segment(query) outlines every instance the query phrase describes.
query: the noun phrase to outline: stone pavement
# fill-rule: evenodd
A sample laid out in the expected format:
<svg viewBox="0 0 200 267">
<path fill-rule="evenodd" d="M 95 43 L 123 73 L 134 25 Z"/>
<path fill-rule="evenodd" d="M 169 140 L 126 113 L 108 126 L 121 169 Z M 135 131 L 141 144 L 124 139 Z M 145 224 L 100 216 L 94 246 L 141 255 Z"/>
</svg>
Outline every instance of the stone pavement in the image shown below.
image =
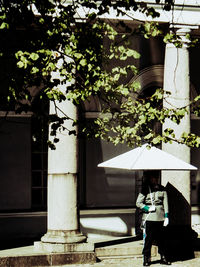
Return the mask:
<svg viewBox="0 0 200 267">
<path fill-rule="evenodd" d="M 135 237 L 125 237 L 123 238 L 114 238 L 111 240 L 96 240 L 95 245 L 95 255 L 93 252 L 93 259 L 88 260 L 84 262 L 85 257 L 79 258 L 82 260 L 74 261 L 78 263 L 74 263 L 65 260 L 64 262 L 59 261 L 59 263 L 52 257 L 58 257 L 58 260 L 61 257 L 72 257 L 73 252 L 67 256 L 66 253 L 56 254 L 58 253 L 51 253 L 49 254 L 43 251 L 38 251 L 34 246 L 22 247 L 13 249 L 5 250 L 0 250 L 0 267 L 41 267 L 41 266 L 45 267 L 49 266 L 56 267 L 120 267 L 136 267 L 143 266 L 142 252 L 143 244 L 143 240 L 136 240 Z M 171 266 L 176 267 L 190 267 L 194 266 L 196 267 L 200 266 L 200 243 L 198 243 L 198 248 L 194 252 L 196 258 L 182 261 L 177 260 L 173 262 Z M 157 247 L 153 245 L 152 250 L 152 262 L 151 266 L 167 266 L 159 264 L 159 257 L 157 251 Z M 95 262 L 96 256 L 99 262 Z M 177 248 L 175 246 L 175 251 Z M 78 262 L 83 262 L 81 264 Z M 81 252 L 77 254 L 81 254 Z"/>
<path fill-rule="evenodd" d="M 142 258 L 133 258 L 123 259 L 117 258 L 119 259 L 113 259 L 97 263 L 91 264 L 70 264 L 59 266 L 52 266 L 55 267 L 99 267 L 138 267 L 143 266 L 143 262 Z M 200 258 L 195 258 L 189 260 L 173 262 L 171 265 L 173 267 L 199 267 L 200 265 Z M 153 260 L 151 266 L 154 267 L 154 266 L 157 267 L 166 267 L 166 265 L 161 265 L 159 262 L 159 260 Z"/>
</svg>

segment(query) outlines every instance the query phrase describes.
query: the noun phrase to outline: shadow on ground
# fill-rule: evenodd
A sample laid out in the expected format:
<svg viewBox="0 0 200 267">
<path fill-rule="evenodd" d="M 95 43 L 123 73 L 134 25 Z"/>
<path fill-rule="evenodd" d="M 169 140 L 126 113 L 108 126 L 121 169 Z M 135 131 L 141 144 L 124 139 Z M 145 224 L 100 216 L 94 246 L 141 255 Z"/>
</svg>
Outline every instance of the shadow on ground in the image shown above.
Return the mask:
<svg viewBox="0 0 200 267">
<path fill-rule="evenodd" d="M 200 250 L 200 242 L 198 238 L 198 234 L 189 226 L 182 226 L 178 225 L 180 226 L 170 226 L 166 227 L 164 234 L 166 253 L 167 258 L 172 262 L 175 261 L 181 261 L 188 260 L 194 258 L 195 254 L 193 253 L 197 250 Z"/>
<path fill-rule="evenodd" d="M 95 248 L 104 247 L 121 244 L 123 244 L 135 241 L 141 240 L 142 239 L 138 236 L 131 236 L 129 237 L 125 237 L 117 239 L 111 240 L 101 241 L 97 243 L 95 243 Z"/>
</svg>

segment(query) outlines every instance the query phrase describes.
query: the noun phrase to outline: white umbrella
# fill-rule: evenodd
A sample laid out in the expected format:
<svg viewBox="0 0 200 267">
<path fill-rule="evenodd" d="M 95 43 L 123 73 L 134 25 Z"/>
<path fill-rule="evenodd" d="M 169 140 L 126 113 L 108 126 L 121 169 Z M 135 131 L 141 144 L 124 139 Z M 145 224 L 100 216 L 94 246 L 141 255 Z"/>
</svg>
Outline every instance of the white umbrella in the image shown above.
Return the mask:
<svg viewBox="0 0 200 267">
<path fill-rule="evenodd" d="M 155 147 L 152 147 L 149 149 L 147 144 L 144 145 L 127 152 L 113 158 L 102 163 L 98 164 L 98 167 L 105 167 L 125 169 L 132 170 L 196 170 L 198 169 L 194 166 L 185 162 L 182 160 L 166 152 Z"/>
</svg>

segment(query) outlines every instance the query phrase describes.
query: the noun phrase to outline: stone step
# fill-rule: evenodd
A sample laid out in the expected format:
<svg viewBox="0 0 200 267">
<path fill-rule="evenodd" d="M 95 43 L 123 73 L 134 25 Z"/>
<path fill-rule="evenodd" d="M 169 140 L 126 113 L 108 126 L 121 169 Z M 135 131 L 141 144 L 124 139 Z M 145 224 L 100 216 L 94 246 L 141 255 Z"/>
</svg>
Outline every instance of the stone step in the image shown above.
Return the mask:
<svg viewBox="0 0 200 267">
<path fill-rule="evenodd" d="M 96 257 L 95 252 L 88 252 L 90 251 L 84 252 L 79 251 L 81 252 L 50 253 L 36 250 L 34 246 L 30 246 L 26 247 L 22 247 L 13 249 L 5 250 L 0 251 L 0 267 L 24 267 L 41 266 L 45 266 L 45 267 L 49 266 L 69 264 L 74 264 L 83 263 L 87 264 L 96 262 Z"/>
<path fill-rule="evenodd" d="M 81 263 L 85 264 L 92 263 L 96 262 L 96 258 L 94 253 L 84 252 L 78 252 L 74 253 L 71 252 L 69 253 L 58 254 L 58 253 L 50 255 L 36 255 L 22 256 L 18 256 L 0 257 L 0 266 L 3 267 L 11 267 L 9 266 L 16 267 L 23 267 L 42 266 L 46 266 L 44 267 L 57 265 L 72 264 L 77 264 Z"/>
<path fill-rule="evenodd" d="M 103 260 L 109 258 L 113 258 L 126 257 L 124 258 L 131 257 L 142 257 L 143 241 L 141 240 L 134 240 L 134 236 L 129 238 L 122 238 L 117 240 L 113 240 L 108 242 L 100 243 L 96 243 L 95 246 L 96 246 L 95 251 L 96 255 L 98 259 Z M 157 254 L 157 248 L 156 246 L 152 246 L 152 257 L 156 256 Z"/>
<path fill-rule="evenodd" d="M 15 248 L 16 249 L 2 250 L 0 252 L 0 267 L 19 267 L 46 266 L 55 266 L 67 264 L 78 264 L 82 263 L 89 264 L 93 264 L 97 261 L 102 261 L 105 265 L 111 261 L 114 263 L 116 261 L 125 259 L 142 258 L 143 240 L 137 240 L 136 237 L 124 237 L 122 238 L 114 238 L 107 240 L 92 241 L 96 251 L 92 251 L 82 252 L 82 251 L 59 253 L 50 253 L 42 251 L 38 251 L 34 246 Z M 198 239 L 196 243 L 195 252 L 195 257 L 200 257 L 200 240 Z M 153 245 L 152 250 L 152 258 L 155 259 L 159 256 L 158 254 L 157 247 Z"/>
<path fill-rule="evenodd" d="M 95 251 L 89 251 L 85 252 L 79 251 L 60 253 L 45 252 L 41 249 L 40 251 L 38 246 L 34 246 L 24 247 L 0 251 L 0 267 L 18 267 L 45 266 L 49 266 L 67 264 L 89 263 L 93 263 L 97 260 L 106 262 L 106 260 L 111 260 L 127 258 L 138 258 L 142 257 L 143 240 L 138 240 L 134 237 L 124 237 L 122 238 L 115 238 L 107 240 L 94 241 L 90 244 L 93 244 L 95 248 Z M 153 245 L 152 252 L 152 256 L 155 256 L 157 253 L 157 248 Z"/>
</svg>

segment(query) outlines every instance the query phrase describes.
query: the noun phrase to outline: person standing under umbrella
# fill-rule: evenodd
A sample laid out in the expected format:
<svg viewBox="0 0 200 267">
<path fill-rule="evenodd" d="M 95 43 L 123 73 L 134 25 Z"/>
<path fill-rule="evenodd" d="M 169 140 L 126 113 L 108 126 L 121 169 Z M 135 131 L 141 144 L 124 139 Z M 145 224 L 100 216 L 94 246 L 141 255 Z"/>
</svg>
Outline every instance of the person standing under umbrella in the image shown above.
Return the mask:
<svg viewBox="0 0 200 267">
<path fill-rule="evenodd" d="M 148 171 L 144 171 L 144 182 L 141 193 L 140 192 L 138 196 L 136 202 L 136 206 L 144 212 L 142 220 L 143 220 L 144 234 L 144 243 L 143 252 L 144 259 L 143 266 L 149 266 L 151 262 L 150 260 L 151 256 L 151 249 L 153 241 L 156 241 L 158 246 L 158 251 L 161 256 L 161 264 L 170 265 L 171 263 L 167 260 L 164 246 L 163 233 L 163 228 L 169 224 L 168 212 L 169 214 L 168 205 L 168 200 L 167 193 L 165 187 L 159 184 L 160 171 L 156 170 L 150 170 Z"/>
</svg>

